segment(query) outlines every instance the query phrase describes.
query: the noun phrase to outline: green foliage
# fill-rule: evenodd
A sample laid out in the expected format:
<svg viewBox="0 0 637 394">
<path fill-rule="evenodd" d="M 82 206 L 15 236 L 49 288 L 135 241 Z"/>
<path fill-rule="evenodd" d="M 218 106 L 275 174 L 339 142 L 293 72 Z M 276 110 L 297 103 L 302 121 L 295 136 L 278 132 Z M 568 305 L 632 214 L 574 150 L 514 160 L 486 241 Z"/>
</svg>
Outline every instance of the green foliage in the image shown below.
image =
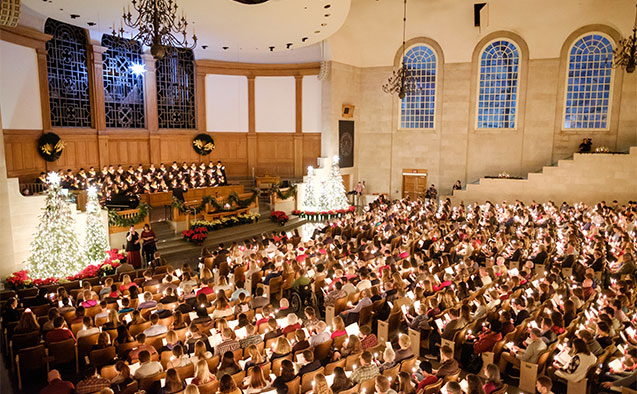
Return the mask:
<svg viewBox="0 0 637 394">
<path fill-rule="evenodd" d="M 149 212 L 151 208 L 149 205 L 141 201 L 138 207 L 139 211 L 135 216 L 128 218 L 122 218 L 116 211 L 108 210 L 109 224 L 110 226 L 129 227 L 137 224 L 141 222 L 145 219 Z"/>
<path fill-rule="evenodd" d="M 107 256 L 106 252 L 109 248 L 109 246 L 105 230 L 101 220 L 101 209 L 96 194 L 89 192 L 86 208 L 87 224 L 86 230 L 85 247 L 86 256 L 89 263 L 96 264 L 102 262 Z"/>
</svg>

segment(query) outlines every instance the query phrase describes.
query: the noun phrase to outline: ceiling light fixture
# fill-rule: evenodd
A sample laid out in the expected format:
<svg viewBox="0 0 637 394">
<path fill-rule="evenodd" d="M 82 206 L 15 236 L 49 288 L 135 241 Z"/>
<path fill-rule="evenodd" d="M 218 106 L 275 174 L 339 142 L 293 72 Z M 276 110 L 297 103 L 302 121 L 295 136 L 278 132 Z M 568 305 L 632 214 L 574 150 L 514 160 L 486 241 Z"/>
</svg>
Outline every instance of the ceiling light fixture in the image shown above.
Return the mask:
<svg viewBox="0 0 637 394">
<path fill-rule="evenodd" d="M 403 15 L 403 33 L 402 48 L 401 65 L 398 69 L 393 71 L 391 76 L 386 83 L 382 85 L 382 88 L 385 93 L 394 94 L 398 94 L 399 99 L 403 99 L 408 94 L 416 93 L 420 88 L 417 84 L 413 76 L 407 66 L 404 64 L 406 36 L 406 14 L 407 0 L 404 0 Z"/>
<path fill-rule="evenodd" d="M 178 6 L 175 0 L 132 0 L 131 3 L 138 16 L 133 16 L 129 4 L 128 11 L 124 8 L 123 17 L 123 23 L 132 28 L 139 31 L 131 38 L 140 42 L 144 45 L 150 47 L 150 51 L 155 59 L 161 59 L 174 48 L 191 49 L 196 48 L 197 38 L 193 28 L 192 43 L 188 42 L 187 33 L 188 22 L 182 10 L 181 16 L 177 16 Z M 113 35 L 123 36 L 124 31 L 123 24 L 118 32 L 113 25 Z"/>
<path fill-rule="evenodd" d="M 613 65 L 614 69 L 619 67 L 624 68 L 627 73 L 633 73 L 635 70 L 637 62 L 637 6 L 636 4 L 635 20 L 631 36 L 624 38 L 620 40 L 618 46 L 614 49 Z"/>
</svg>

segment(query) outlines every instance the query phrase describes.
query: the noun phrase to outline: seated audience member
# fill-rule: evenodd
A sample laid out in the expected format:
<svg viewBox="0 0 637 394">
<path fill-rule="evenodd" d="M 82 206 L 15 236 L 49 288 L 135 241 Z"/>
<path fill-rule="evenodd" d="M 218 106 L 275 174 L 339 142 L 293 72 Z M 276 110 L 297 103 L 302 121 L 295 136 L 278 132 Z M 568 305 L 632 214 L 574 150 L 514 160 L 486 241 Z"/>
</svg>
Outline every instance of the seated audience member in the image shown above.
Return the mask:
<svg viewBox="0 0 637 394">
<path fill-rule="evenodd" d="M 395 360 L 397 364 L 402 361 L 410 358 L 414 356 L 413 350 L 411 346 L 411 341 L 409 336 L 402 333 L 399 337 L 398 342 L 400 349 L 395 352 L 396 356 Z"/>
<path fill-rule="evenodd" d="M 251 324 L 245 325 L 246 333 L 246 337 L 239 341 L 241 348 L 246 348 L 251 345 L 255 345 L 263 342 L 263 338 L 256 331 L 256 327 Z"/>
<path fill-rule="evenodd" d="M 378 345 L 378 341 L 376 335 L 371 331 L 371 327 L 369 325 L 365 325 L 360 328 L 360 339 L 363 350 L 367 350 L 374 347 Z"/>
<path fill-rule="evenodd" d="M 271 316 L 268 320 L 267 325 L 266 332 L 263 338 L 265 342 L 266 341 L 270 339 L 275 338 L 281 335 L 282 335 L 282 333 L 281 329 L 278 325 L 278 323 L 276 319 L 272 317 Z"/>
<path fill-rule="evenodd" d="M 288 340 L 283 336 L 279 336 L 276 341 L 272 354 L 270 358 L 270 361 L 280 358 L 284 357 L 290 354 L 292 349 L 290 344 Z"/>
<path fill-rule="evenodd" d="M 130 368 L 125 362 L 120 360 L 115 363 L 115 370 L 117 371 L 117 375 L 111 380 L 111 387 L 116 394 L 119 394 L 123 390 L 131 383 L 133 382 L 133 378 L 130 372 Z"/>
<path fill-rule="evenodd" d="M 226 374 L 226 375 L 222 376 L 219 382 L 219 394 L 242 394 L 242 392 L 237 386 L 234 380 L 230 375 Z"/>
<path fill-rule="evenodd" d="M 529 334 L 530 341 L 526 348 L 522 349 L 514 345 L 509 351 L 501 353 L 498 365 L 502 373 L 505 372 L 507 364 L 509 363 L 519 368 L 521 362 L 537 363 L 539 356 L 548 348 L 541 338 L 541 332 L 539 328 L 532 328 Z"/>
<path fill-rule="evenodd" d="M 154 375 L 158 373 L 163 372 L 163 368 L 160 362 L 156 361 L 151 361 L 151 354 L 146 350 L 144 350 L 139 353 L 139 361 L 140 365 L 138 369 L 135 371 L 134 376 L 136 379 L 140 379 Z"/>
<path fill-rule="evenodd" d="M 597 358 L 592 354 L 583 340 L 579 338 L 574 338 L 571 351 L 572 357 L 569 363 L 565 365 L 558 364 L 560 368 L 555 371 L 555 375 L 558 377 L 574 383 L 581 381 L 586 375 L 591 366 L 595 365 Z"/>
<path fill-rule="evenodd" d="M 85 316 L 83 319 L 83 328 L 77 332 L 77 337 L 78 339 L 85 336 L 88 336 L 100 333 L 100 332 L 99 328 L 93 326 L 93 324 L 92 320 L 89 316 Z"/>
<path fill-rule="evenodd" d="M 300 323 L 297 315 L 295 314 L 288 314 L 287 317 L 287 326 L 285 326 L 282 330 L 282 334 L 287 334 L 301 328 L 301 324 Z"/>
<path fill-rule="evenodd" d="M 63 341 L 67 339 L 71 338 L 75 340 L 73 333 L 67 328 L 63 326 L 65 322 L 63 317 L 59 316 L 54 319 L 53 324 L 54 328 L 46 334 L 45 338 L 47 345 L 51 343 Z"/>
<path fill-rule="evenodd" d="M 30 309 L 27 308 L 22 314 L 18 323 L 13 330 L 13 334 L 26 334 L 34 332 L 40 332 L 40 327 L 36 319 L 36 315 L 32 313 Z"/>
<path fill-rule="evenodd" d="M 268 298 L 268 297 L 263 296 L 264 292 L 262 287 L 258 287 L 256 290 L 256 297 L 253 298 L 250 303 L 252 308 L 255 309 L 263 307 L 269 304 L 270 302 Z"/>
<path fill-rule="evenodd" d="M 110 388 L 111 382 L 107 379 L 103 378 L 98 374 L 96 368 L 90 364 L 84 368 L 83 374 L 84 378 L 77 383 L 75 390 L 76 394 L 88 394 L 97 392 L 105 388 Z"/>
<path fill-rule="evenodd" d="M 452 376 L 457 374 L 460 370 L 458 362 L 454 359 L 453 354 L 454 350 L 448 346 L 442 346 L 440 349 L 440 364 L 438 368 L 432 372 L 439 378 L 444 378 L 448 376 Z"/>
<path fill-rule="evenodd" d="M 291 352 L 295 353 L 299 351 L 304 350 L 309 347 L 310 347 L 310 345 L 306 337 L 305 331 L 302 329 L 297 329 L 295 332 L 295 338 L 296 344 L 295 342 Z"/>
<path fill-rule="evenodd" d="M 157 302 L 153 300 L 153 295 L 148 291 L 147 291 L 143 293 L 143 296 L 144 302 L 142 302 L 138 305 L 137 310 L 141 311 L 145 309 L 155 308 L 157 306 Z"/>
<path fill-rule="evenodd" d="M 47 375 L 47 379 L 48 385 L 41 390 L 39 394 L 70 394 L 74 392 L 75 386 L 69 381 L 63 381 L 59 372 L 57 369 L 50 370 Z"/>
<path fill-rule="evenodd" d="M 536 386 L 537 392 L 540 394 L 553 394 L 551 390 L 553 385 L 553 383 L 551 379 L 547 376 L 539 376 L 537 379 Z"/>
<path fill-rule="evenodd" d="M 139 333 L 135 338 L 138 344 L 138 346 L 132 349 L 129 353 L 129 360 L 134 360 L 138 358 L 143 351 L 147 351 L 151 355 L 157 354 L 157 351 L 154 346 L 146 344 L 146 335 L 143 333 Z"/>
<path fill-rule="evenodd" d="M 170 359 L 167 364 L 167 369 L 182 367 L 191 364 L 191 360 L 187 354 L 184 354 L 184 348 L 180 345 L 176 345 L 172 350 L 172 355 Z"/>
<path fill-rule="evenodd" d="M 144 330 L 145 337 L 153 337 L 161 335 L 168 331 L 166 326 L 159 324 L 159 313 L 152 313 L 150 316 L 151 326 Z"/>
<path fill-rule="evenodd" d="M 427 386 L 428 386 L 437 382 L 439 378 L 433 373 L 432 364 L 428 361 L 422 361 L 419 366 L 419 372 L 420 376 L 418 380 L 419 380 L 417 388 L 417 391 L 419 391 Z"/>
<path fill-rule="evenodd" d="M 390 386 L 390 382 L 388 378 L 388 377 L 382 375 L 379 375 L 375 376 L 375 392 L 379 394 L 397 394 L 395 390 L 393 390 Z"/>
<path fill-rule="evenodd" d="M 304 350 L 302 354 L 305 361 L 305 365 L 304 365 L 299 369 L 298 376 L 302 377 L 304 374 L 315 371 L 321 367 L 321 363 L 320 360 L 314 360 L 314 350 L 309 350 Z"/>
<path fill-rule="evenodd" d="M 316 333 L 309 338 L 309 342 L 311 346 L 315 347 L 321 344 L 330 340 L 330 333 L 326 331 L 327 326 L 325 322 L 319 321 L 316 327 Z"/>
<path fill-rule="evenodd" d="M 394 367 L 396 365 L 395 358 L 395 353 L 394 351 L 390 346 L 386 347 L 383 353 L 383 362 L 379 367 L 379 372 L 382 373 L 387 370 Z"/>
<path fill-rule="evenodd" d="M 230 328 L 226 327 L 221 333 L 221 337 L 222 341 L 218 345 L 214 347 L 214 355 L 220 356 L 224 355 L 228 352 L 232 352 L 240 348 L 240 342 L 233 338 L 233 332 Z M 217 376 L 219 378 L 221 377 Z"/>
<path fill-rule="evenodd" d="M 495 391 L 502 387 L 503 384 L 500 378 L 500 371 L 498 367 L 494 364 L 488 364 L 485 368 L 485 375 L 486 381 L 483 387 L 485 394 L 490 394 Z"/>
<path fill-rule="evenodd" d="M 341 392 L 349 389 L 353 387 L 354 383 L 349 379 L 345 373 L 344 369 L 341 367 L 336 367 L 334 370 L 334 379 L 331 388 L 333 394 L 337 394 Z"/>
<path fill-rule="evenodd" d="M 248 382 L 247 386 L 245 390 L 245 394 L 256 394 L 261 392 L 270 385 L 269 377 L 266 379 L 264 376 L 263 371 L 261 367 L 252 367 L 249 371 L 248 378 Z M 315 389 L 316 392 L 316 386 Z"/>
<path fill-rule="evenodd" d="M 379 375 L 379 370 L 377 366 L 373 363 L 373 359 L 372 354 L 368 351 L 366 351 L 361 354 L 360 359 L 360 366 L 358 366 L 350 376 L 353 383 L 357 384 L 363 381 L 374 378 Z"/>
<path fill-rule="evenodd" d="M 236 373 L 241 371 L 241 367 L 237 364 L 234 358 L 234 354 L 230 351 L 226 351 L 221 359 L 220 364 L 217 370 L 216 375 L 216 379 L 221 379 L 225 375 L 233 375 Z"/>
<path fill-rule="evenodd" d="M 207 361 L 202 359 L 197 362 L 195 370 L 196 370 L 195 376 L 191 383 L 198 386 L 212 382 L 216 379 L 214 375 L 210 372 Z"/>
<path fill-rule="evenodd" d="M 179 376 L 176 370 L 171 368 L 166 371 L 166 375 L 165 382 L 159 393 L 162 394 L 172 394 L 183 391 L 185 388 L 185 383 Z"/>
</svg>

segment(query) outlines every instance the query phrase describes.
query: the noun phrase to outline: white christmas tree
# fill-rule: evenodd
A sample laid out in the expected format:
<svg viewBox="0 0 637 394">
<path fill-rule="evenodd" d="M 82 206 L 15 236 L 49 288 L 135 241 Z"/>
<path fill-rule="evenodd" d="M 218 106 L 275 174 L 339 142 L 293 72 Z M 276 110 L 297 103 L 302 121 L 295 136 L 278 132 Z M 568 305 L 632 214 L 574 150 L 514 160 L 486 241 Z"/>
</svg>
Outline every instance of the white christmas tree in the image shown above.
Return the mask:
<svg viewBox="0 0 637 394">
<path fill-rule="evenodd" d="M 326 181 L 325 180 L 319 200 L 320 210 L 326 211 L 333 210 L 347 209 L 349 205 L 342 177 L 340 173 L 339 159 L 338 156 L 334 156 L 331 168 Z"/>
<path fill-rule="evenodd" d="M 75 224 L 68 203 L 64 200 L 58 174 L 52 172 L 47 176 L 48 184 L 46 199 L 46 205 L 43 210 L 35 237 L 30 246 L 31 254 L 27 260 L 29 271 L 29 276 L 34 279 L 51 277 L 62 278 L 77 274 L 85 267 L 85 256 L 74 231 Z"/>
<path fill-rule="evenodd" d="M 303 203 L 302 205 L 306 211 L 311 211 L 317 209 L 316 194 L 315 196 L 313 181 L 314 183 L 314 170 L 312 166 L 308 166 L 308 173 L 305 185 L 303 197 Z"/>
<path fill-rule="evenodd" d="M 106 257 L 106 250 L 108 250 L 109 246 L 104 227 L 101 218 L 101 211 L 97 195 L 97 190 L 95 186 L 92 186 L 87 189 L 87 201 L 86 210 L 87 222 L 85 244 L 85 251 L 88 262 L 92 264 L 97 264 L 103 261 Z"/>
</svg>

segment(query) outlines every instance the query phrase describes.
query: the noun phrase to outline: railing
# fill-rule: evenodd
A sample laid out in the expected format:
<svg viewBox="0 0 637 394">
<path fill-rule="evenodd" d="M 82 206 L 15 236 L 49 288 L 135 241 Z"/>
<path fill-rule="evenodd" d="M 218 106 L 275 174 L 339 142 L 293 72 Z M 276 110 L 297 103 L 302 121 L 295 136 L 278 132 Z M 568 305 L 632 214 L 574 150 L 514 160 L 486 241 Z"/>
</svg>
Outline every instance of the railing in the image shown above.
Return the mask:
<svg viewBox="0 0 637 394">
<path fill-rule="evenodd" d="M 25 184 L 20 184 L 20 190 L 21 194 L 25 196 L 32 195 L 40 194 L 44 193 L 46 189 L 46 185 L 42 183 L 23 183 Z"/>
</svg>

